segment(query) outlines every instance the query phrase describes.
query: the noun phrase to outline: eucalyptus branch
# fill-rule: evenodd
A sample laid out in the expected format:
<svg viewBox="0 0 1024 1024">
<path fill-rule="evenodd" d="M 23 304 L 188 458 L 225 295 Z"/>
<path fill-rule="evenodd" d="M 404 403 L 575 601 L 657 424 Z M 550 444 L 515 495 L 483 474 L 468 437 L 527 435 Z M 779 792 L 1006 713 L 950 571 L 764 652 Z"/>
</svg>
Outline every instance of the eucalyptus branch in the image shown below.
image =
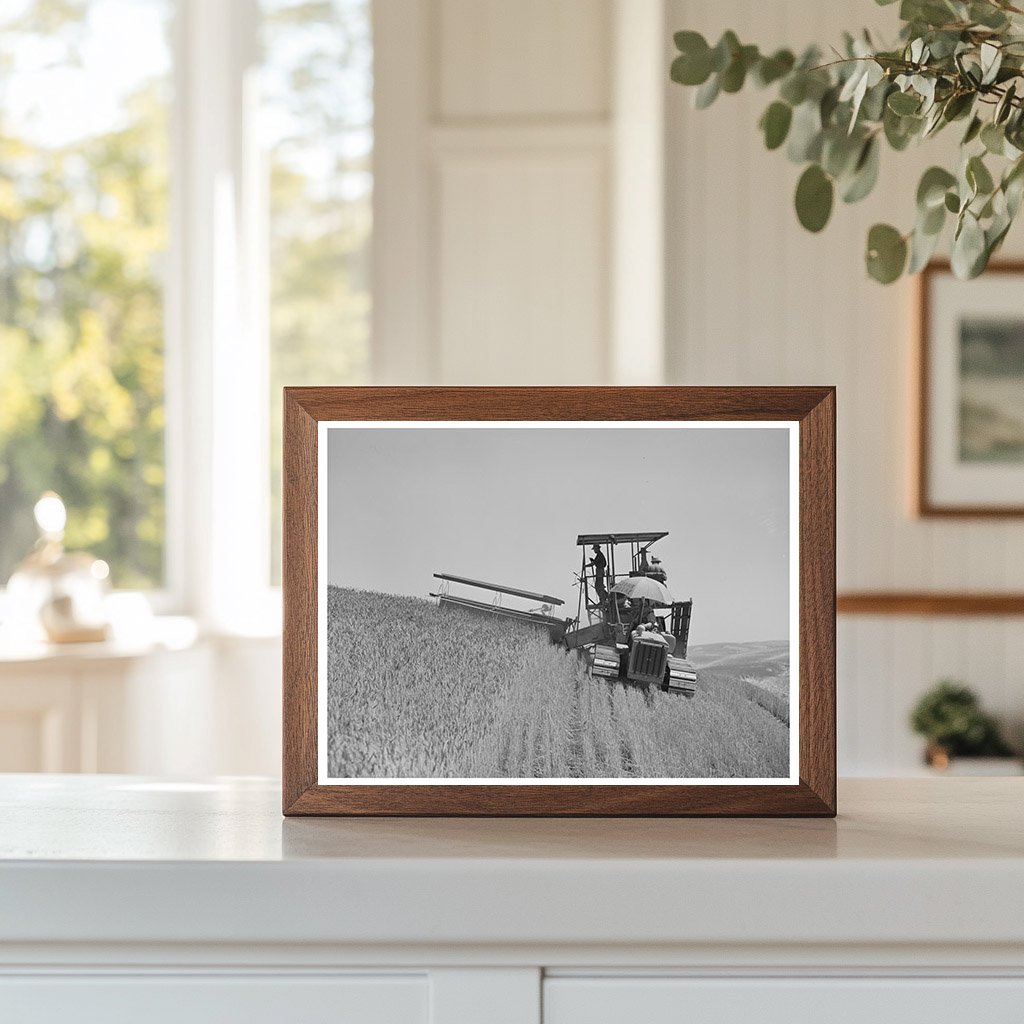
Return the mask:
<svg viewBox="0 0 1024 1024">
<path fill-rule="evenodd" d="M 706 109 L 723 93 L 739 92 L 749 81 L 777 92 L 758 122 L 768 150 L 784 147 L 790 160 L 804 166 L 794 197 L 799 223 L 812 232 L 823 230 L 831 216 L 837 194 L 846 203 L 861 201 L 874 189 L 880 170 L 879 152 L 884 143 L 899 152 L 959 121 L 965 125 L 958 167 L 930 167 L 917 188 L 914 227 L 906 232 L 878 223 L 869 231 L 865 262 L 869 274 L 883 284 L 923 268 L 932 257 L 949 219 L 954 223 L 952 266 L 961 278 L 981 274 L 1020 210 L 1024 191 L 1024 26 L 1012 19 L 1024 11 L 1009 0 L 901 0 L 899 45 L 889 50 L 876 48 L 867 33 L 857 39 L 847 33 L 843 48 L 831 48 L 837 59 L 822 62 L 820 50 L 812 47 L 799 58 L 787 49 L 766 55 L 728 30 L 713 47 L 699 33 L 683 31 L 674 36 L 679 53 L 672 65 L 671 78 L 683 85 L 696 87 L 696 106 Z M 885 7 L 895 0 L 875 0 Z"/>
</svg>

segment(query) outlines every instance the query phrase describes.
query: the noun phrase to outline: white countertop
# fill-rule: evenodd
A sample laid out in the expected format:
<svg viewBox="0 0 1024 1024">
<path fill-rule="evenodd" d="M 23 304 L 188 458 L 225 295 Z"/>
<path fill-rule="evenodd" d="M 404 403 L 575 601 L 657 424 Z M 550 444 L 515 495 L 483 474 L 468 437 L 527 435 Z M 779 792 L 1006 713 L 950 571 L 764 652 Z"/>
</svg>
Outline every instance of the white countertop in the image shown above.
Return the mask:
<svg viewBox="0 0 1024 1024">
<path fill-rule="evenodd" d="M 585 944 L 898 943 L 1024 947 L 1024 780 L 959 778 L 842 781 L 838 820 L 547 819 L 282 819 L 278 784 L 242 778 L 183 783 L 121 776 L 0 776 L 0 942 L 241 942 L 432 946 Z"/>
</svg>

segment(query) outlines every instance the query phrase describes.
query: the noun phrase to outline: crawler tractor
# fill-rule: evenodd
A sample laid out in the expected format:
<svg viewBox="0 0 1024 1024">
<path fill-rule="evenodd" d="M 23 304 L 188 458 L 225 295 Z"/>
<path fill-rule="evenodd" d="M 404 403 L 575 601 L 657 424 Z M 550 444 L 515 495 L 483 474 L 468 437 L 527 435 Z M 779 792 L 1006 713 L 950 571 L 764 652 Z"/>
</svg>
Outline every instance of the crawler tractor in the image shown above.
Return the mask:
<svg viewBox="0 0 1024 1024">
<path fill-rule="evenodd" d="M 651 546 L 666 536 L 667 532 L 579 535 L 576 543 L 582 550 L 582 567 L 577 579 L 579 592 L 577 618 L 565 635 L 565 647 L 583 652 L 593 676 L 615 679 L 693 697 L 698 675 L 692 664 L 686 660 L 692 601 L 675 601 L 666 585 L 667 577 L 656 557 L 650 555 Z M 624 563 L 625 548 L 629 553 L 628 569 Z M 588 551 L 595 551 L 594 557 L 588 558 Z"/>
</svg>

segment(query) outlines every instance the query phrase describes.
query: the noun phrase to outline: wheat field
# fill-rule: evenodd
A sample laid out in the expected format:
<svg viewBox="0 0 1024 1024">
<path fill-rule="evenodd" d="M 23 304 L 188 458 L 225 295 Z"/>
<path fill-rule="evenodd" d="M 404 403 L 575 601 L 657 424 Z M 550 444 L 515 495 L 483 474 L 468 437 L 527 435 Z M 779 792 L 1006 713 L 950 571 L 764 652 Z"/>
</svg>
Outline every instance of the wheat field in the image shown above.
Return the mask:
<svg viewBox="0 0 1024 1024">
<path fill-rule="evenodd" d="M 789 770 L 789 665 L 787 644 L 723 644 L 691 649 L 690 658 L 699 670 L 698 692 L 693 699 L 589 677 L 580 657 L 550 643 L 543 631 L 512 621 L 435 605 L 425 600 L 331 587 L 328 594 L 328 769 L 330 777 L 540 778 L 657 777 L 664 778 L 785 777 Z"/>
</svg>

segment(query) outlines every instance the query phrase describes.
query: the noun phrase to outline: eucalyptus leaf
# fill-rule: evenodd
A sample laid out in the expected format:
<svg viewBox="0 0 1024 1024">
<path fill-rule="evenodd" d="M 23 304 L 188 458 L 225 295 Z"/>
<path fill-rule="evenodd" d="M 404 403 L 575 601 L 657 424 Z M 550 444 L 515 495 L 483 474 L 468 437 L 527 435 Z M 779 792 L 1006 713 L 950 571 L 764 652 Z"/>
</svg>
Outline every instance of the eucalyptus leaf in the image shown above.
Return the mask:
<svg viewBox="0 0 1024 1024">
<path fill-rule="evenodd" d="M 1004 174 L 1001 184 L 1001 188 L 1006 200 L 1007 213 L 1011 221 L 1015 218 L 1020 210 L 1022 199 L 1024 195 L 1024 156 L 1016 160 Z"/>
<path fill-rule="evenodd" d="M 732 62 L 721 74 L 721 87 L 723 92 L 730 93 L 738 92 L 743 86 L 748 72 L 759 58 L 757 47 L 743 46 L 734 55 Z"/>
<path fill-rule="evenodd" d="M 782 82 L 779 93 L 780 98 L 794 107 L 804 102 L 807 97 L 807 74 L 802 71 L 794 71 L 785 78 Z"/>
<path fill-rule="evenodd" d="M 877 122 L 881 120 L 885 111 L 887 98 L 893 90 L 893 84 L 883 77 L 874 85 L 869 87 L 862 103 L 859 118 L 860 122 Z"/>
<path fill-rule="evenodd" d="M 986 243 L 985 234 L 978 220 L 969 212 L 965 212 L 962 217 L 960 226 L 954 238 L 951 255 L 951 267 L 957 277 L 965 280 L 977 276 L 979 264 L 982 270 L 986 252 Z"/>
<path fill-rule="evenodd" d="M 1006 27 L 1008 20 L 1005 14 L 987 2 L 975 2 L 970 4 L 968 15 L 971 21 L 990 29 L 999 30 Z"/>
<path fill-rule="evenodd" d="M 795 205 L 798 218 L 804 228 L 812 232 L 817 232 L 823 229 L 830 218 L 834 196 L 834 188 L 831 180 L 819 165 L 813 163 L 805 169 L 799 180 L 795 195 Z"/>
<path fill-rule="evenodd" d="M 888 96 L 888 106 L 893 113 L 902 116 L 915 114 L 920 108 L 920 98 L 910 93 L 895 91 Z"/>
<path fill-rule="evenodd" d="M 864 135 L 853 137 L 844 133 L 836 126 L 823 132 L 820 162 L 827 174 L 837 179 L 853 171 L 862 153 L 865 143 Z"/>
<path fill-rule="evenodd" d="M 986 86 L 994 83 L 1002 63 L 1002 49 L 989 41 L 981 44 L 979 53 L 982 72 L 981 86 Z"/>
<path fill-rule="evenodd" d="M 869 275 L 875 280 L 883 284 L 891 283 L 900 277 L 907 261 L 907 242 L 897 229 L 888 224 L 876 224 L 869 230 L 867 242 L 866 264 Z"/>
<path fill-rule="evenodd" d="M 677 57 L 672 61 L 670 72 L 671 79 L 679 84 L 688 85 L 699 85 L 704 83 L 711 73 L 710 53 L 706 51 L 700 56 L 684 54 Z"/>
<path fill-rule="evenodd" d="M 943 106 L 943 117 L 946 122 L 957 120 L 969 114 L 973 108 L 976 98 L 973 93 L 959 93 L 949 97 Z"/>
<path fill-rule="evenodd" d="M 720 77 L 717 73 L 713 73 L 705 83 L 699 87 L 695 94 L 694 103 L 696 109 L 705 109 L 711 105 L 720 93 L 721 88 L 720 81 Z"/>
<path fill-rule="evenodd" d="M 1003 155 L 1006 140 L 1004 130 L 1000 125 L 990 122 L 982 127 L 980 134 L 980 140 L 988 152 L 994 155 Z"/>
<path fill-rule="evenodd" d="M 753 70 L 753 78 L 760 86 L 765 87 L 784 77 L 791 71 L 795 64 L 795 58 L 792 52 L 782 48 L 769 56 L 762 57 Z"/>
<path fill-rule="evenodd" d="M 946 204 L 942 203 L 937 206 L 924 210 L 919 210 L 916 230 L 920 230 L 924 235 L 937 235 L 941 233 L 945 223 L 947 211 Z"/>
<path fill-rule="evenodd" d="M 991 175 L 983 160 L 980 156 L 973 156 L 968 161 L 966 171 L 967 179 L 974 189 L 976 194 L 986 195 L 992 192 L 994 188 L 994 183 Z"/>
<path fill-rule="evenodd" d="M 794 110 L 788 138 L 787 155 L 791 161 L 796 163 L 819 159 L 822 148 L 822 127 L 818 103 L 806 101 Z"/>
<path fill-rule="evenodd" d="M 923 124 L 923 118 L 917 117 L 900 117 L 887 108 L 883 116 L 883 127 L 886 140 L 895 151 L 902 151 L 920 130 Z"/>
<path fill-rule="evenodd" d="M 919 210 L 925 212 L 944 203 L 947 190 L 956 184 L 957 180 L 955 176 L 945 169 L 937 166 L 932 166 L 925 171 L 919 182 L 916 199 Z"/>
<path fill-rule="evenodd" d="M 1016 83 L 1012 82 L 1008 86 L 997 104 L 993 119 L 995 123 L 1000 124 L 1007 120 L 1013 109 L 1013 102 L 1016 96 Z"/>
<path fill-rule="evenodd" d="M 880 163 L 879 152 L 880 148 L 877 137 L 871 137 L 864 144 L 859 159 L 852 175 L 842 190 L 842 198 L 845 203 L 855 203 L 866 197 L 874 187 L 878 178 Z"/>
<path fill-rule="evenodd" d="M 740 41 L 733 30 L 726 30 L 713 49 L 711 55 L 711 70 L 720 74 L 730 66 L 735 56 L 741 49 Z"/>
<path fill-rule="evenodd" d="M 941 236 L 941 232 L 927 233 L 919 227 L 912 233 L 907 272 L 913 274 L 920 272 L 930 261 L 936 249 Z"/>
<path fill-rule="evenodd" d="M 961 142 L 961 146 L 966 146 L 978 136 L 983 126 L 982 120 L 975 115 L 970 122 Z"/>
<path fill-rule="evenodd" d="M 772 150 L 779 148 L 785 140 L 788 133 L 792 119 L 792 108 L 780 101 L 774 101 L 765 111 L 759 123 L 763 131 L 766 148 Z"/>
</svg>

